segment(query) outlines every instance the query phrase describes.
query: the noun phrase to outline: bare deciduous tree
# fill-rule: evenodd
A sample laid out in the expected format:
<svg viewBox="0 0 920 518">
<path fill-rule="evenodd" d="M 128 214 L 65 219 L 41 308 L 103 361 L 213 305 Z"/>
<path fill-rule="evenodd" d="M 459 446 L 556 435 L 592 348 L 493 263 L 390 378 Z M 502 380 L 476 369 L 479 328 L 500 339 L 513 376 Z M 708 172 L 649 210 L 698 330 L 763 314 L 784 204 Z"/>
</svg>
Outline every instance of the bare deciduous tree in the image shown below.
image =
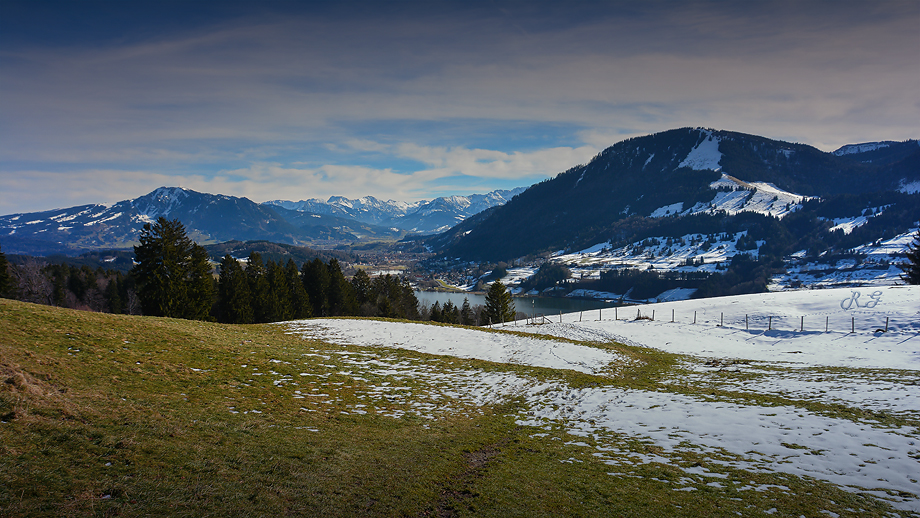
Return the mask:
<svg viewBox="0 0 920 518">
<path fill-rule="evenodd" d="M 12 274 L 18 289 L 19 299 L 24 301 L 33 303 L 51 305 L 53 301 L 53 287 L 51 283 L 42 271 L 47 264 L 30 258 L 24 263 L 11 268 Z"/>
</svg>

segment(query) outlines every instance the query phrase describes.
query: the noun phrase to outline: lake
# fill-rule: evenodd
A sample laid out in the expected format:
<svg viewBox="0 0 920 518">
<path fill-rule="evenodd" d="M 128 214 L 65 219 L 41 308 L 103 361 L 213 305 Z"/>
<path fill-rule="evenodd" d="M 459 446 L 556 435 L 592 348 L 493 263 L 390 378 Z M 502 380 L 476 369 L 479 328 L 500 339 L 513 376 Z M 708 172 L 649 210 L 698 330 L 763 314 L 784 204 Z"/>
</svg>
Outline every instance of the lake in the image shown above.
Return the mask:
<svg viewBox="0 0 920 518">
<path fill-rule="evenodd" d="M 603 300 L 542 297 L 534 297 L 530 296 L 522 297 L 514 296 L 513 300 L 517 311 L 528 315 L 545 316 L 557 315 L 561 312 L 568 313 L 583 311 L 594 311 L 604 308 L 611 308 L 617 305 L 614 301 L 607 302 Z M 458 307 L 462 306 L 464 298 L 469 299 L 470 306 L 485 305 L 485 294 L 450 292 L 414 291 L 420 305 L 431 307 L 436 301 L 442 305 L 448 301 Z"/>
</svg>

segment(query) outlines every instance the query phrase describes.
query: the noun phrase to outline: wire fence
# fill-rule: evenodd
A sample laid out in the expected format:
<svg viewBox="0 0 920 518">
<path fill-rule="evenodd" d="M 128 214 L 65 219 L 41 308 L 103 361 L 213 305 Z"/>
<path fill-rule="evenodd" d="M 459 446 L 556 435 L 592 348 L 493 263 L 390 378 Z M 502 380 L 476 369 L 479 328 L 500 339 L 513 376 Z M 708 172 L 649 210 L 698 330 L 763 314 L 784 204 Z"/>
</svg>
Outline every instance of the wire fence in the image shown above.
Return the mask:
<svg viewBox="0 0 920 518">
<path fill-rule="evenodd" d="M 677 308 L 666 309 L 644 306 L 623 306 L 555 315 L 537 314 L 529 316 L 510 325 L 536 326 L 554 323 L 573 323 L 595 321 L 639 321 L 707 325 L 751 331 L 789 331 L 801 333 L 814 332 L 834 332 L 855 333 L 859 332 L 882 333 L 897 331 L 889 315 L 875 309 L 881 302 L 883 292 L 879 290 L 866 294 L 859 290 L 852 290 L 851 295 L 839 302 L 841 311 L 829 311 L 818 313 L 791 315 L 787 312 L 757 314 L 741 312 L 729 314 L 723 311 L 703 310 L 690 310 L 685 304 L 680 313 Z M 908 327 L 915 327 L 909 323 Z"/>
</svg>

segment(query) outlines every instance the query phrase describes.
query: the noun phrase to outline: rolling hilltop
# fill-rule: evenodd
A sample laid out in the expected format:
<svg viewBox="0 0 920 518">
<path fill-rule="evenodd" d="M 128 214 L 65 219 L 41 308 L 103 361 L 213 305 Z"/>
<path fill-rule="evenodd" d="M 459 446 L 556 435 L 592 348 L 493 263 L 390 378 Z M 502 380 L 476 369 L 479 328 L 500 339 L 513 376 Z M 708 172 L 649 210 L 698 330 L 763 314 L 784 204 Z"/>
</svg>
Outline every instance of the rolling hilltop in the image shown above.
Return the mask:
<svg viewBox="0 0 920 518">
<path fill-rule="evenodd" d="M 573 252 L 606 242 L 623 244 L 653 236 L 677 237 L 694 233 L 758 231 L 762 227 L 776 227 L 757 239 L 787 240 L 778 234 L 789 234 L 803 243 L 773 243 L 772 254 L 781 255 L 791 247 L 816 247 L 840 221 L 873 215 L 859 225 L 837 229 L 848 236 L 855 227 L 865 226 L 863 244 L 909 230 L 916 223 L 920 185 L 920 147 L 917 140 L 851 145 L 829 154 L 807 145 L 789 143 L 746 134 L 697 128 L 674 130 L 620 142 L 603 151 L 588 164 L 577 166 L 534 186 L 499 208 L 426 241 L 429 247 L 447 257 L 496 261 L 561 250 Z M 826 251 L 837 246 L 833 239 L 819 247 Z M 841 247 L 851 247 L 848 239 Z"/>
</svg>

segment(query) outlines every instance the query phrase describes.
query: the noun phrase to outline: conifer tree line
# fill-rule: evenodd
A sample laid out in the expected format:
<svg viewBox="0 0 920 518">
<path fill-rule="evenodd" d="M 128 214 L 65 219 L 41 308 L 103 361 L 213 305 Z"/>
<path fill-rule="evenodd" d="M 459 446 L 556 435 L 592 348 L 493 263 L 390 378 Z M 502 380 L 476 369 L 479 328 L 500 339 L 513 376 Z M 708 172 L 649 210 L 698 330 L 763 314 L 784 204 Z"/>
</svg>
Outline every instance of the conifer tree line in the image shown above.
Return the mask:
<svg viewBox="0 0 920 518">
<path fill-rule="evenodd" d="M 456 306 L 449 300 L 442 305 L 437 301 L 430 307 L 423 307 L 421 310 L 422 314 L 421 319 L 436 322 L 474 326 L 480 325 L 483 318 L 483 306 L 479 305 L 475 306 L 471 306 L 468 299 L 466 297 L 460 306 Z"/>
<path fill-rule="evenodd" d="M 220 263 L 214 316 L 219 321 L 227 323 L 265 323 L 313 317 L 348 316 L 374 316 L 415 320 L 420 318 L 417 299 L 408 281 L 388 274 L 372 279 L 361 269 L 350 280 L 346 279 L 337 260 L 333 258 L 327 264 L 317 258 L 298 269 L 292 258 L 283 266 L 270 260 L 264 263 L 259 253 L 251 252 L 244 266 L 236 259 L 227 254 Z"/>
<path fill-rule="evenodd" d="M 155 224 L 146 224 L 135 252 L 137 264 L 133 270 L 145 314 L 201 320 L 212 319 L 227 323 L 265 323 L 312 317 L 349 316 L 375 316 L 410 319 L 419 319 L 418 302 L 408 281 L 389 275 L 372 279 L 361 270 L 350 281 L 345 277 L 338 261 L 334 258 L 325 263 L 318 258 L 299 267 L 291 258 L 285 265 L 269 260 L 264 262 L 259 252 L 251 252 L 244 265 L 228 254 L 220 261 L 217 280 L 213 278 L 205 250 L 190 240 L 179 220 L 168 221 L 161 217 Z"/>
<path fill-rule="evenodd" d="M 32 259 L 20 265 L 10 265 L 0 250 L 0 295 L 35 303 L 101 312 L 122 313 L 246 324 L 274 322 L 314 317 L 349 316 L 384 317 L 468 325 L 484 325 L 514 320 L 514 303 L 502 282 L 494 282 L 486 298 L 486 305 L 471 306 L 467 298 L 460 307 L 449 302 L 421 308 L 409 280 L 388 274 L 372 278 L 364 270 L 358 270 L 350 280 L 346 278 L 338 261 L 334 257 L 325 263 L 319 258 L 306 262 L 299 268 L 292 258 L 284 264 L 263 260 L 259 252 L 252 252 L 244 262 L 226 254 L 214 272 L 205 249 L 192 241 L 179 221 L 161 218 L 152 224 L 145 224 L 135 251 L 135 266 L 127 275 L 118 271 L 65 265 L 48 265 Z"/>
<path fill-rule="evenodd" d="M 128 273 L 62 264 L 50 265 L 32 257 L 22 264 L 11 265 L 0 249 L 0 296 L 41 304 L 93 311 L 218 321 L 229 323 L 261 323 L 319 316 L 368 316 L 421 320 L 417 299 L 408 281 L 390 274 L 372 279 L 360 269 L 351 280 L 347 280 L 338 261 L 333 258 L 327 263 L 317 258 L 298 267 L 292 258 L 285 264 L 262 260 L 260 253 L 252 252 L 244 262 L 226 255 L 214 271 L 204 248 L 189 239 L 182 223 L 161 218 L 154 223 L 145 225 L 135 249 L 135 267 Z"/>
</svg>

